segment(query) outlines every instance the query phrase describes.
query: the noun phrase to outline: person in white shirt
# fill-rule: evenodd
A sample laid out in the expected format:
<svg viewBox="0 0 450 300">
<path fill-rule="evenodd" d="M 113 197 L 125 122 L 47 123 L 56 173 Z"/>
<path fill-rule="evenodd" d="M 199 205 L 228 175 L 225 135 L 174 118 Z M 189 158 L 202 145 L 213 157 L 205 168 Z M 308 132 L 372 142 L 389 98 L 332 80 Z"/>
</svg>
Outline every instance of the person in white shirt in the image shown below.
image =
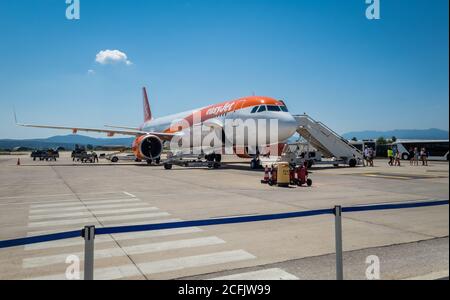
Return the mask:
<svg viewBox="0 0 450 300">
<path fill-rule="evenodd" d="M 370 157 L 369 148 L 365 148 L 364 151 L 364 159 L 366 163 L 367 166 L 371 165 L 370 164 Z"/>
</svg>

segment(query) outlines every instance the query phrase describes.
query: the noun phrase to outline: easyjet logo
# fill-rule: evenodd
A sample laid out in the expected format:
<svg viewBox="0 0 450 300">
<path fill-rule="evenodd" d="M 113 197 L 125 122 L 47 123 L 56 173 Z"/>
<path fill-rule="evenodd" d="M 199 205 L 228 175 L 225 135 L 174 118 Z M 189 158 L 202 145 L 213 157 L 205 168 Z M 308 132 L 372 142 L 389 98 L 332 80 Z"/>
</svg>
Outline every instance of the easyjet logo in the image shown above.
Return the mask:
<svg viewBox="0 0 450 300">
<path fill-rule="evenodd" d="M 235 103 L 234 102 L 230 102 L 223 105 L 214 107 L 207 110 L 206 115 L 218 115 L 229 112 L 233 109 Z"/>
</svg>

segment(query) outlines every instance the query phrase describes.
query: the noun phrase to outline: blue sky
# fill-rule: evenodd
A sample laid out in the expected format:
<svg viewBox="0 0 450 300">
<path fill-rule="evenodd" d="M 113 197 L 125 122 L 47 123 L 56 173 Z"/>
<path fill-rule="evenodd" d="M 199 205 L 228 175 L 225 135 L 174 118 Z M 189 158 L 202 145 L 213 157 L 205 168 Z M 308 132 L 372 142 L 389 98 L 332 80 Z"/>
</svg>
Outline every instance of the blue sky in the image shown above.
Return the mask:
<svg viewBox="0 0 450 300">
<path fill-rule="evenodd" d="M 12 114 L 14 104 L 21 122 L 99 127 L 105 124 L 136 126 L 142 122 L 141 86 L 147 86 L 154 115 L 159 116 L 249 95 L 253 93 L 285 100 L 293 113 L 307 113 L 341 133 L 369 129 L 380 130 L 433 127 L 447 129 L 449 121 L 448 0 L 381 0 L 381 20 L 369 20 L 365 18 L 366 0 L 189 0 L 128 0 L 81 0 L 81 20 L 66 20 L 66 0 L 0 0 L 0 138 L 34 138 L 66 133 L 57 131 L 14 127 Z M 132 63 L 101 64 L 96 61 L 96 54 L 105 49 L 121 50 Z"/>
</svg>

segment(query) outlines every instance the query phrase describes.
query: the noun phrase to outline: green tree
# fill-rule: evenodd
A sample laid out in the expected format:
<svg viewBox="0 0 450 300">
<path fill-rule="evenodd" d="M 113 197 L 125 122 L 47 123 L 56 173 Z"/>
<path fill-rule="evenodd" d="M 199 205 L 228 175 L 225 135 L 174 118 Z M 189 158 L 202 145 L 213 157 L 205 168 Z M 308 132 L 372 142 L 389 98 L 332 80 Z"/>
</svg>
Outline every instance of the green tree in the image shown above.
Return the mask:
<svg viewBox="0 0 450 300">
<path fill-rule="evenodd" d="M 355 137 L 354 138 L 353 136 L 352 141 L 356 141 L 355 142 L 359 140 Z"/>
<path fill-rule="evenodd" d="M 86 146 L 87 150 L 92 151 L 94 149 L 93 145 L 89 144 Z"/>
<path fill-rule="evenodd" d="M 387 140 L 383 137 L 379 137 L 377 140 L 377 144 L 380 145 L 385 145 L 387 144 Z"/>
<path fill-rule="evenodd" d="M 394 144 L 397 140 L 397 139 L 394 135 L 391 139 Z"/>
</svg>

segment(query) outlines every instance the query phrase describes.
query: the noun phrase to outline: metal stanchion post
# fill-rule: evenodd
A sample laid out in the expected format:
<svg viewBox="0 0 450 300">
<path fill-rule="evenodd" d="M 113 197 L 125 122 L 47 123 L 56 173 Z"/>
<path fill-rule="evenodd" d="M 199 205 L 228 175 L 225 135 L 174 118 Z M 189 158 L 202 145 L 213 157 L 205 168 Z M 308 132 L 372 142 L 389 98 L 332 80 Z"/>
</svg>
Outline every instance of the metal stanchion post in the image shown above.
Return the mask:
<svg viewBox="0 0 450 300">
<path fill-rule="evenodd" d="M 344 279 L 343 270 L 343 257 L 342 236 L 342 207 L 340 206 L 335 206 L 334 212 L 335 216 L 335 233 L 336 255 L 336 279 L 338 280 L 342 280 Z"/>
<path fill-rule="evenodd" d="M 82 237 L 83 237 L 85 241 L 85 245 L 84 270 L 84 280 L 94 280 L 94 250 L 95 230 L 95 226 L 91 225 L 92 226 L 86 226 L 84 227 Z"/>
</svg>

